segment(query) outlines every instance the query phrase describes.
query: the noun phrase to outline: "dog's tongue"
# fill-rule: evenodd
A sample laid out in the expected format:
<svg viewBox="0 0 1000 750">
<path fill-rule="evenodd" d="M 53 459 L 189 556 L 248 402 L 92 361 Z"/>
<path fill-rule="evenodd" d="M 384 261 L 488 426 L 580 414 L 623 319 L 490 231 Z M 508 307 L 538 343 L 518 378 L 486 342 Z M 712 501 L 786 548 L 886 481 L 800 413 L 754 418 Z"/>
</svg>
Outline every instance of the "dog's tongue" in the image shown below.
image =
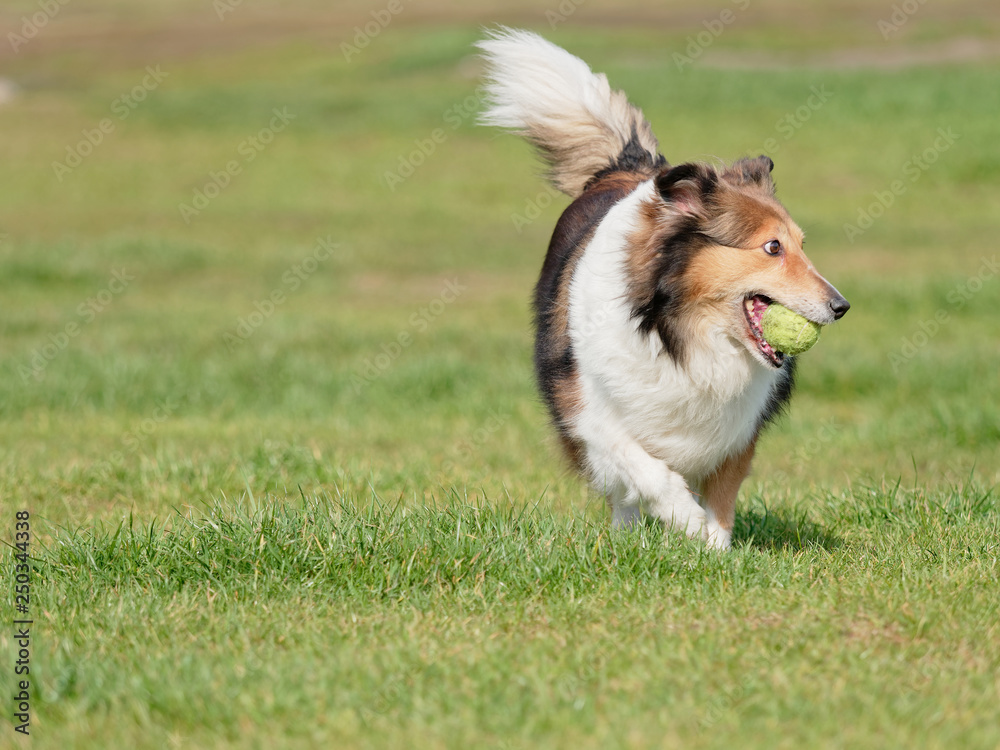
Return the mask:
<svg viewBox="0 0 1000 750">
<path fill-rule="evenodd" d="M 758 327 L 762 324 L 762 318 L 769 305 L 761 296 L 755 296 L 751 299 L 752 305 L 752 310 L 751 314 L 754 321 Z"/>
</svg>

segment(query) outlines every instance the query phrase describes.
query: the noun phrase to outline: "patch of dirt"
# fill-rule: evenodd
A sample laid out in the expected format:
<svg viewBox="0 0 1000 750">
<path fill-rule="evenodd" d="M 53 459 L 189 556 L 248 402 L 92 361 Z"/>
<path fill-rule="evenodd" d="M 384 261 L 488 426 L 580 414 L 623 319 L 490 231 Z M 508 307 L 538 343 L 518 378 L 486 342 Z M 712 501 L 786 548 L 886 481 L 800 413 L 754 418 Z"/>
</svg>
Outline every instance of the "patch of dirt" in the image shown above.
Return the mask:
<svg viewBox="0 0 1000 750">
<path fill-rule="evenodd" d="M 89 54 L 98 68 L 114 64 L 161 63 L 224 53 L 249 47 L 312 39 L 327 42 L 336 53 L 341 42 L 351 42 L 359 26 L 488 25 L 499 23 L 530 26 L 544 33 L 576 27 L 657 31 L 672 35 L 699 33 L 726 9 L 734 13 L 733 29 L 772 28 L 793 31 L 825 29 L 834 24 L 864 28 L 877 38 L 875 24 L 891 11 L 889 7 L 848 0 L 804 4 L 783 0 L 757 0 L 741 11 L 742 1 L 709 6 L 694 0 L 683 0 L 658 6 L 635 0 L 608 0 L 599 4 L 584 0 L 548 0 L 541 4 L 524 0 L 483 0 L 474 4 L 459 0 L 399 0 L 402 9 L 395 16 L 388 13 L 389 0 L 339 0 L 335 3 L 303 2 L 292 5 L 241 0 L 175 0 L 162 4 L 94 0 L 85 7 L 68 3 L 18 51 L 7 43 L 0 44 L 0 63 L 24 63 L 37 58 L 70 52 Z M 797 64 L 839 67 L 893 67 L 940 62 L 993 59 L 999 55 L 1000 42 L 957 39 L 921 48 L 905 47 L 892 42 L 865 49 L 846 49 L 817 55 L 815 60 L 782 60 L 780 65 Z M 1000 23 L 997 4 L 992 0 L 962 0 L 939 10 L 929 4 L 916 11 L 922 21 L 976 19 L 985 28 Z M 703 60 L 726 67 L 768 67 L 777 65 L 772 55 L 728 53 L 709 49 Z M 0 11 L 0 28 L 4 35 L 22 32 L 24 12 Z"/>
<path fill-rule="evenodd" d="M 915 46 L 898 46 L 886 43 L 876 46 L 834 50 L 804 57 L 778 56 L 760 52 L 735 53 L 708 50 L 700 64 L 718 68 L 763 69 L 786 69 L 790 67 L 830 69 L 876 69 L 891 70 L 921 66 L 988 61 L 1000 59 L 1000 40 L 990 40 L 962 37 L 931 44 Z"/>
<path fill-rule="evenodd" d="M 878 622 L 866 615 L 862 614 L 842 627 L 841 634 L 846 643 L 859 643 L 865 646 L 870 646 L 888 643 L 898 646 L 904 646 L 913 645 L 917 640 L 905 635 L 898 623 L 893 622 L 883 623 Z"/>
</svg>

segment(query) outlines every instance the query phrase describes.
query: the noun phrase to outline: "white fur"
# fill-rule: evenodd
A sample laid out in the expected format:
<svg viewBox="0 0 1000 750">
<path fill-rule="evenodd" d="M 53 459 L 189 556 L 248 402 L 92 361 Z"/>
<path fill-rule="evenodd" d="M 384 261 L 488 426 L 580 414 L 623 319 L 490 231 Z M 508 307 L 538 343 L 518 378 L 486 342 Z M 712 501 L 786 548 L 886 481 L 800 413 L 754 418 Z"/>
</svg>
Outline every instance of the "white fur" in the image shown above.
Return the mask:
<svg viewBox="0 0 1000 750">
<path fill-rule="evenodd" d="M 605 75 L 593 73 L 586 63 L 533 32 L 501 28 L 476 45 L 483 51 L 488 68 L 487 81 L 488 107 L 481 117 L 481 123 L 510 129 L 525 136 L 539 147 L 551 166 L 550 178 L 556 188 L 576 197 L 592 177 L 614 161 L 635 133 L 642 146 L 655 159 L 659 144 L 640 110 L 631 105 L 622 91 L 612 90 Z"/>
<path fill-rule="evenodd" d="M 696 339 L 688 342 L 691 356 L 687 366 L 680 366 L 664 352 L 656 334 L 639 334 L 627 298 L 626 262 L 629 235 L 635 230 L 641 204 L 655 199 L 654 182 L 647 181 L 613 207 L 602 221 L 580 259 L 570 285 L 569 330 L 577 363 L 584 405 L 570 429 L 584 443 L 587 467 L 596 487 L 607 493 L 616 526 L 634 523 L 640 509 L 670 526 L 707 539 L 712 546 L 729 547 L 729 534 L 712 514 L 706 514 L 693 493 L 723 460 L 742 451 L 753 437 L 779 372 L 759 366 L 744 344 L 720 329 L 704 324 Z"/>
</svg>

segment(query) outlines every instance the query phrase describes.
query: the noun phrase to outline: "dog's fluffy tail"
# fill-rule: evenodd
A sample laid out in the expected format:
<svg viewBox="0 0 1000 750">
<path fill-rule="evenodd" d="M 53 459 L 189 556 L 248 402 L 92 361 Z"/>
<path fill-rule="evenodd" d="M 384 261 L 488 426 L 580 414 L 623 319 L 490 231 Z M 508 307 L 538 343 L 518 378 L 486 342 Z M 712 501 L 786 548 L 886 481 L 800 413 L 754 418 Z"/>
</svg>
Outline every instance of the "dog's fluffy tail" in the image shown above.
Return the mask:
<svg viewBox="0 0 1000 750">
<path fill-rule="evenodd" d="M 612 90 L 605 75 L 593 73 L 583 61 L 532 32 L 501 27 L 477 44 L 487 63 L 487 108 L 480 118 L 482 124 L 499 126 L 520 133 L 536 147 L 550 168 L 548 176 L 554 187 L 573 197 L 577 197 L 596 174 L 609 168 L 636 169 L 658 167 L 666 162 L 658 152 L 658 143 L 641 111 L 629 103 L 623 92 Z"/>
</svg>

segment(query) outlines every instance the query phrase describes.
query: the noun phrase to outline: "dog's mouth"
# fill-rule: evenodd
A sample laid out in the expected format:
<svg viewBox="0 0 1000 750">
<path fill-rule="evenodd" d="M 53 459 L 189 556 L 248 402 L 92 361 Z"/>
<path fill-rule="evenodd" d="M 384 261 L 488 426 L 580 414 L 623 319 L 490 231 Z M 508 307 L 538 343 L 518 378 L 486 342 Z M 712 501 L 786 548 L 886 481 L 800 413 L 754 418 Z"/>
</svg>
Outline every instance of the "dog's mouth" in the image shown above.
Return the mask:
<svg viewBox="0 0 1000 750">
<path fill-rule="evenodd" d="M 776 368 L 781 368 L 785 357 L 784 353 L 776 351 L 763 339 L 762 322 L 763 315 L 773 300 L 763 295 L 755 294 L 745 298 L 743 308 L 749 331 L 756 348 L 763 356 L 766 361 Z"/>
</svg>

